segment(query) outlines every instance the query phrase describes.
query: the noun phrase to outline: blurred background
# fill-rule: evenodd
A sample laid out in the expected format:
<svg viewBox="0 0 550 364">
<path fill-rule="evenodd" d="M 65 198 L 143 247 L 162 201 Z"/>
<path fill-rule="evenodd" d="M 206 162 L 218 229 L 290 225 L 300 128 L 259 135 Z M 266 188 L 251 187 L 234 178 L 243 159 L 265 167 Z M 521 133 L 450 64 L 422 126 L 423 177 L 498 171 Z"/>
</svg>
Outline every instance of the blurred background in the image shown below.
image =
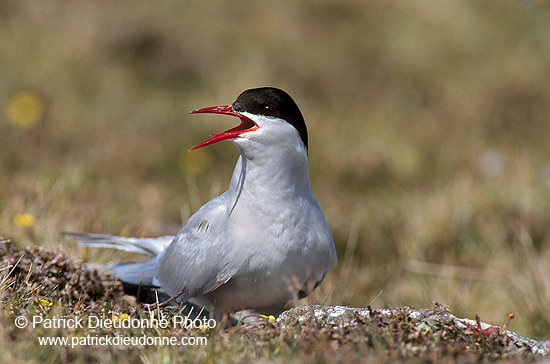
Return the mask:
<svg viewBox="0 0 550 364">
<path fill-rule="evenodd" d="M 433 300 L 449 305 L 454 314 L 503 325 L 509 312 L 516 314 L 510 329 L 537 338 L 550 337 L 550 63 L 550 6 L 544 1 L 307 0 L 249 1 L 200 0 L 118 1 L 4 0 L 0 4 L 0 234 L 22 245 L 41 245 L 85 260 L 109 262 L 125 256 L 111 251 L 80 251 L 71 240 L 58 236 L 61 230 L 144 236 L 174 234 L 197 208 L 226 189 L 238 154 L 229 142 L 190 152 L 186 151 L 213 134 L 237 125 L 232 118 L 187 115 L 194 108 L 231 103 L 244 89 L 271 85 L 289 91 L 301 108 L 309 127 L 311 184 L 331 226 L 339 256 L 339 265 L 308 302 L 380 308 L 402 306 L 431 307 Z"/>
</svg>

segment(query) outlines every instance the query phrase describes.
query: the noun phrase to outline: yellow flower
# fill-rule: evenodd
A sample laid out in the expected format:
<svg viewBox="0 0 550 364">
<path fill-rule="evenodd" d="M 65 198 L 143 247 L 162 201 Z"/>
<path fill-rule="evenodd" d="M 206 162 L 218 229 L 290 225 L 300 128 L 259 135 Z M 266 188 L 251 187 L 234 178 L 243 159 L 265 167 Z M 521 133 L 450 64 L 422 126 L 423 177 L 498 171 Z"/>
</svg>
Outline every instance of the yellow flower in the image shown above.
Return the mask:
<svg viewBox="0 0 550 364">
<path fill-rule="evenodd" d="M 266 315 L 259 314 L 258 316 L 262 318 L 262 319 L 266 319 L 270 321 L 275 322 L 276 320 L 275 316 L 271 315 L 268 316 Z"/>
<path fill-rule="evenodd" d="M 45 299 L 39 299 L 39 303 L 44 307 L 50 307 L 54 304 L 53 303 Z"/>
<path fill-rule="evenodd" d="M 29 92 L 21 92 L 11 97 L 6 107 L 6 113 L 10 122 L 14 125 L 22 128 L 29 129 L 35 126 L 41 119 L 44 113 L 44 105 L 41 99 L 40 99 L 35 95 Z"/>
<path fill-rule="evenodd" d="M 129 318 L 129 315 L 125 313 L 121 314 L 117 316 L 117 315 L 113 313 L 112 316 L 112 320 L 116 322 L 121 321 L 119 320 L 124 320 Z"/>
<path fill-rule="evenodd" d="M 29 213 L 22 213 L 18 214 L 15 214 L 12 220 L 13 223 L 18 226 L 23 227 L 30 227 L 34 225 L 35 221 L 35 219 L 33 215 Z"/>
</svg>

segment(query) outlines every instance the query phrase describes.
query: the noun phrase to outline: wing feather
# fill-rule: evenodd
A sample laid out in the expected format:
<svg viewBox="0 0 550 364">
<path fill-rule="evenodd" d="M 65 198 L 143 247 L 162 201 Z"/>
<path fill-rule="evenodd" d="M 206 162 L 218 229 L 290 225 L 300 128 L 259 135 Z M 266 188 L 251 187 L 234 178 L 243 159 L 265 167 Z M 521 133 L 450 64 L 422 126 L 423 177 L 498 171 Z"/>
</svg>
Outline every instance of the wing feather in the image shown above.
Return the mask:
<svg viewBox="0 0 550 364">
<path fill-rule="evenodd" d="M 199 296 L 214 290 L 231 279 L 240 268 L 238 264 L 228 264 L 229 247 L 225 238 L 227 217 L 229 213 L 225 200 L 229 197 L 225 193 L 206 204 L 194 214 L 176 236 L 174 240 L 166 250 L 159 263 L 157 273 L 158 283 L 172 296 L 178 294 L 185 288 L 185 293 L 179 296 L 179 300 L 185 300 L 191 297 Z"/>
</svg>

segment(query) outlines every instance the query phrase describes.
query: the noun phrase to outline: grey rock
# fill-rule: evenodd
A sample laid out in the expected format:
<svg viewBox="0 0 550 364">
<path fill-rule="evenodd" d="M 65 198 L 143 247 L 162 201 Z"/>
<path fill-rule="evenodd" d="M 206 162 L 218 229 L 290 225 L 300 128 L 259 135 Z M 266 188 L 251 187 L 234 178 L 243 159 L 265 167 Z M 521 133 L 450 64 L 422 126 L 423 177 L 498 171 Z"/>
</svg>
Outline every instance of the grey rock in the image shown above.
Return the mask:
<svg viewBox="0 0 550 364">
<path fill-rule="evenodd" d="M 417 330 L 429 329 L 434 331 L 439 329 L 443 326 L 455 328 L 469 334 L 476 331 L 491 332 L 491 328 L 498 329 L 500 335 L 504 335 L 506 348 L 510 353 L 528 350 L 535 355 L 546 356 L 550 355 L 550 347 L 547 343 L 524 337 L 506 329 L 482 322 L 465 318 L 459 318 L 448 312 L 445 305 L 436 305 L 436 309 L 418 309 L 411 307 L 405 307 L 375 310 L 368 308 L 355 308 L 343 306 L 304 305 L 282 312 L 276 321 L 282 329 L 291 327 L 301 323 L 316 321 L 322 321 L 324 325 L 330 325 L 337 328 L 342 328 L 357 325 L 359 321 L 365 322 L 374 315 L 383 315 L 389 317 L 393 315 L 406 315 L 415 322 Z"/>
</svg>

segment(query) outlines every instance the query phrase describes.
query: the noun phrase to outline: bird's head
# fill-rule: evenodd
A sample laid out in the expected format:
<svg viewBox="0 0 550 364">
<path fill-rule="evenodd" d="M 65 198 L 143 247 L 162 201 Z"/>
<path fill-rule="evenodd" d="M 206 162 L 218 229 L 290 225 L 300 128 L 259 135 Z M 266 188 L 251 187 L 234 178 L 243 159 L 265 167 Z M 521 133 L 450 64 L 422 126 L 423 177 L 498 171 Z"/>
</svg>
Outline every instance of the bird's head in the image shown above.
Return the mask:
<svg viewBox="0 0 550 364">
<path fill-rule="evenodd" d="M 219 134 L 214 134 L 207 140 L 190 149 L 192 150 L 224 140 L 231 140 L 240 148 L 245 149 L 251 144 L 263 146 L 276 145 L 283 142 L 302 143 L 306 151 L 308 143 L 307 130 L 302 114 L 294 101 L 285 91 L 270 87 L 263 87 L 243 91 L 234 103 L 230 105 L 201 108 L 190 112 L 191 114 L 204 113 L 213 113 L 230 115 L 238 117 L 241 122 L 238 126 Z"/>
</svg>

